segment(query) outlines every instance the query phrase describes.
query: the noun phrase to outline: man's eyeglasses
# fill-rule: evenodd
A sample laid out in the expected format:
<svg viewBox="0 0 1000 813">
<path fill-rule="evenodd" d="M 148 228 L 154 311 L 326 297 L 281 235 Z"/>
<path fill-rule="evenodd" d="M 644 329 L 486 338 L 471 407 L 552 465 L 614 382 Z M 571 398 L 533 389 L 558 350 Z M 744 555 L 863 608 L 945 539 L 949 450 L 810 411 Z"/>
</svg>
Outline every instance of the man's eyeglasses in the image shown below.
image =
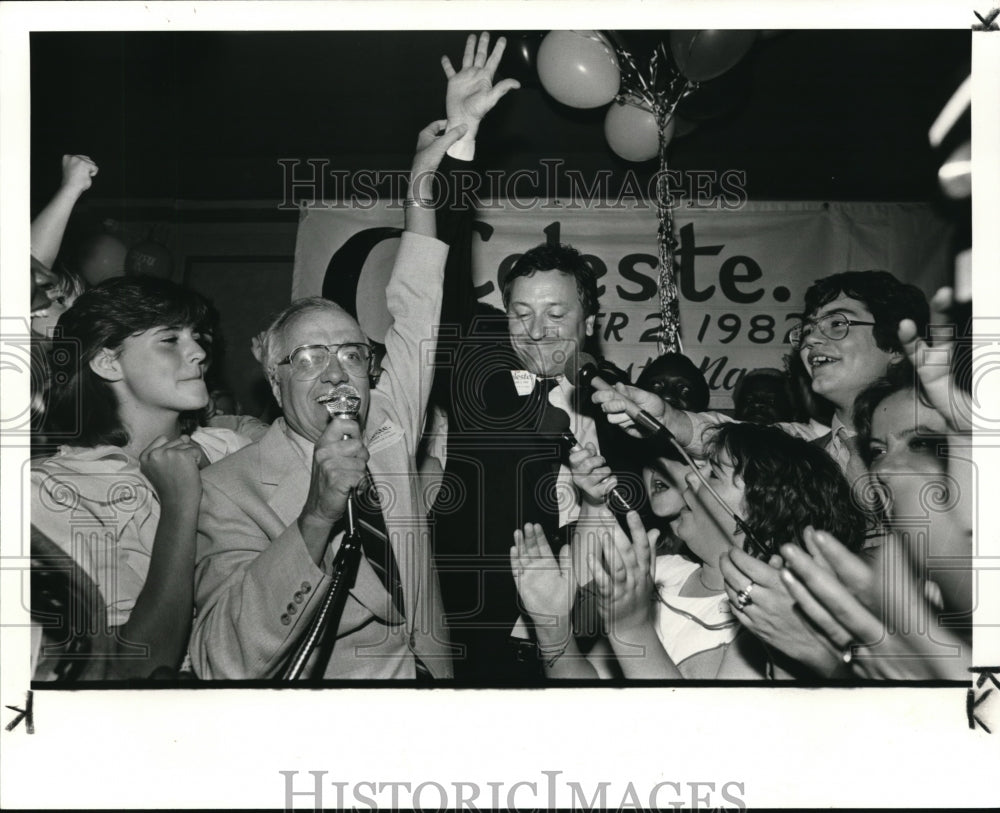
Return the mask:
<svg viewBox="0 0 1000 813">
<path fill-rule="evenodd" d="M 335 355 L 338 363 L 345 372 L 354 375 L 364 375 L 369 372 L 371 359 L 373 354 L 370 346 L 363 343 L 347 343 L 338 345 L 303 345 L 293 350 L 289 355 L 277 362 L 278 365 L 290 364 L 293 377 L 306 380 L 318 377 L 327 367 L 332 356 Z"/>
<path fill-rule="evenodd" d="M 851 326 L 874 326 L 875 322 L 853 320 L 838 312 L 833 312 L 814 320 L 806 320 L 790 330 L 788 339 L 789 343 L 799 347 L 812 333 L 814 329 L 818 329 L 819 333 L 830 340 L 837 341 L 844 339 L 847 335 Z"/>
</svg>

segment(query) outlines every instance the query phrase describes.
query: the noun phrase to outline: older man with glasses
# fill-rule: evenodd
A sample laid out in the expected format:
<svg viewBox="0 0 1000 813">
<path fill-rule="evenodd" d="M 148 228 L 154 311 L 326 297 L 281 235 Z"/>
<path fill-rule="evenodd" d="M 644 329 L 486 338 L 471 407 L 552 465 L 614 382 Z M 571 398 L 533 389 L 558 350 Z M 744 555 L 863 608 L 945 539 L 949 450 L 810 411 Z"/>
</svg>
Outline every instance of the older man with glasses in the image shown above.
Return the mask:
<svg viewBox="0 0 1000 813">
<path fill-rule="evenodd" d="M 412 679 L 452 677 L 452 666 L 437 577 L 432 567 L 428 530 L 416 489 L 415 456 L 431 384 L 425 361 L 433 351 L 447 247 L 435 238 L 434 212 L 418 203 L 432 194 L 428 185 L 446 149 L 464 133 L 464 127 L 441 134 L 445 122 L 435 122 L 422 132 L 413 164 L 404 231 L 386 294 L 393 325 L 386 334 L 386 355 L 376 384 L 371 349 L 357 321 L 338 305 L 319 297 L 295 301 L 276 318 L 264 336 L 261 361 L 283 415 L 258 442 L 204 470 L 195 581 L 197 614 L 189 650 L 196 675 L 209 679 L 265 679 L 274 677 Z M 361 543 L 358 567 L 338 618 L 336 611 L 316 647 L 304 646 L 336 570 L 334 562 L 348 532 Z"/>
</svg>

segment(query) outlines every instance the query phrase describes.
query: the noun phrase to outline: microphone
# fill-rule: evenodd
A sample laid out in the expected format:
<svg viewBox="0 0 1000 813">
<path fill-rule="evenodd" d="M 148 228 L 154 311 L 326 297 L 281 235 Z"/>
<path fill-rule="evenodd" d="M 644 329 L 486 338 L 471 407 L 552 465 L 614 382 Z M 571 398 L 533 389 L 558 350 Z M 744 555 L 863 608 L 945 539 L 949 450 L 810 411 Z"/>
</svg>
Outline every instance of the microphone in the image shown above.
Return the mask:
<svg viewBox="0 0 1000 813">
<path fill-rule="evenodd" d="M 356 419 L 359 413 L 361 405 L 361 397 L 359 391 L 352 384 L 345 383 L 337 385 L 330 393 L 317 400 L 325 406 L 331 417 Z M 346 528 L 348 537 L 353 537 L 356 531 L 354 511 L 356 492 L 356 486 L 348 494 L 346 508 Z M 349 439 L 349 434 L 342 435 L 342 440 Z"/>
<path fill-rule="evenodd" d="M 583 448 L 571 431 L 569 415 L 562 409 L 555 407 L 545 411 L 539 429 L 542 434 L 559 435 L 565 447 L 567 453 L 577 446 Z M 629 502 L 623 490 L 616 485 L 605 495 L 605 499 L 611 509 L 616 512 L 627 512 L 634 509 Z"/>
<path fill-rule="evenodd" d="M 361 405 L 361 397 L 359 392 L 353 385 L 345 383 L 336 386 L 330 393 L 317 400 L 327 408 L 331 417 L 356 418 L 359 413 Z"/>
<path fill-rule="evenodd" d="M 586 352 L 578 352 L 567 361 L 564 370 L 564 375 L 582 389 L 589 391 L 595 389 L 593 382 L 594 377 L 603 379 L 602 374 L 595 358 Z M 636 414 L 630 414 L 633 422 L 647 433 L 677 448 L 681 448 L 674 435 L 667 427 L 645 410 L 640 409 Z"/>
<path fill-rule="evenodd" d="M 716 491 L 686 450 L 667 427 L 645 410 L 639 409 L 628 413 L 634 423 L 652 438 L 661 442 L 667 450 L 675 450 L 698 479 L 704 488 L 735 521 L 758 550 L 766 550 L 754 536 L 746 522 Z M 565 367 L 564 374 L 580 386 L 594 390 L 593 379 L 600 376 L 601 372 L 595 359 L 588 354 L 580 352 L 576 359 L 570 358 Z M 621 495 L 615 495 L 615 500 L 621 500 Z"/>
<path fill-rule="evenodd" d="M 313 652 L 319 652 L 319 673 L 323 671 L 330 656 L 348 592 L 354 585 L 362 552 L 360 529 L 355 523 L 354 508 L 356 488 L 351 488 L 348 494 L 346 506 L 346 532 L 332 562 L 329 586 L 311 623 L 285 669 L 282 680 L 291 681 L 298 679 Z M 356 418 L 361 408 L 361 395 L 354 386 L 345 383 L 337 386 L 330 392 L 317 400 L 326 407 L 331 417 Z M 336 526 L 330 531 L 330 539 L 339 531 Z M 351 437 L 345 434 L 342 439 Z"/>
</svg>

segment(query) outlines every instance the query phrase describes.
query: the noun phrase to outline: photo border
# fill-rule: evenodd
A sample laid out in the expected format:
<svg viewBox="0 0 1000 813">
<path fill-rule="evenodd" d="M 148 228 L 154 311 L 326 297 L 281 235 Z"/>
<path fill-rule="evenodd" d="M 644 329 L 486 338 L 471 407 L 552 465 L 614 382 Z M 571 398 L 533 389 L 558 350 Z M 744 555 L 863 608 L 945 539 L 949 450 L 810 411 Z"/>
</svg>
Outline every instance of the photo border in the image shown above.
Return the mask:
<svg viewBox="0 0 1000 813">
<path fill-rule="evenodd" d="M 24 724 L 0 731 L 0 807 L 282 808 L 291 771 L 298 807 L 337 806 L 336 782 L 466 783 L 482 789 L 478 804 L 486 806 L 490 783 L 500 783 L 500 802 L 520 782 L 513 800 L 523 806 L 572 805 L 571 781 L 591 792 L 606 780 L 612 805 L 626 804 L 629 783 L 643 803 L 657 782 L 683 783 L 688 805 L 700 792 L 691 783 L 743 783 L 738 795 L 747 806 L 987 806 L 995 803 L 1000 717 L 997 689 L 978 708 L 995 735 L 970 723 L 969 706 L 991 689 L 989 679 L 977 688 L 971 687 L 877 686 L 850 689 L 773 686 L 691 686 L 483 691 L 464 689 L 209 690 L 35 690 L 32 700 L 33 735 Z M 607 28 L 970 28 L 992 9 L 947 2 L 740 3 L 673 0 L 659 3 L 470 2 L 288 3 L 5 3 L 0 6 L 0 156 L 2 316 L 4 331 L 27 328 L 28 276 L 18 272 L 29 252 L 29 31 L 36 30 L 414 29 Z M 973 34 L 974 276 L 978 336 L 1000 336 L 1000 288 L 993 279 L 1000 256 L 1000 104 L 1000 31 Z M 24 567 L 27 535 L 26 440 L 4 437 L 0 465 L 3 622 L 3 633 L 0 705 L 24 709 L 29 685 L 27 611 L 9 588 Z M 975 646 L 976 666 L 1000 665 L 1000 627 L 984 625 L 983 618 L 1000 619 L 1000 512 L 987 503 L 979 513 L 980 589 Z M 996 439 L 976 435 L 973 452 L 981 483 L 1000 482 Z M 5 377 L 4 403 L 28 403 L 27 380 Z M 1000 404 L 999 383 L 984 375 L 976 394 L 981 405 Z M 323 800 L 310 793 L 312 771 L 323 771 Z M 4 726 L 18 714 L 5 710 Z"/>
</svg>

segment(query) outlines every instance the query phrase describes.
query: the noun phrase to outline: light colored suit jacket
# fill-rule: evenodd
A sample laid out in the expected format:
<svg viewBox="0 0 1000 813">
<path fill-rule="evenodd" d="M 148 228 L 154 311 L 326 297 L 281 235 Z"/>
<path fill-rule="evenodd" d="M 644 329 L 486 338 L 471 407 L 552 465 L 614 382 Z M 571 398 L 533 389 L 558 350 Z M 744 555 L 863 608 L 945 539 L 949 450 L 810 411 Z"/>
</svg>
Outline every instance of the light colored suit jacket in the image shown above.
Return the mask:
<svg viewBox="0 0 1000 813">
<path fill-rule="evenodd" d="M 395 323 L 386 336 L 387 353 L 379 383 L 373 390 L 364 432 L 372 477 L 379 488 L 382 508 L 403 587 L 405 619 L 396 612 L 382 583 L 363 556 L 356 583 L 347 600 L 326 672 L 317 675 L 314 662 L 307 663 L 303 678 L 414 678 L 416 655 L 438 679 L 453 675 L 437 577 L 432 567 L 428 528 L 419 496 L 419 479 L 414 460 L 432 378 L 433 332 L 439 318 L 443 269 L 447 248 L 442 242 L 404 232 L 386 297 Z M 296 522 L 309 488 L 310 468 L 287 434 L 291 431 L 280 418 L 260 441 L 204 470 L 196 572 L 196 618 L 189 648 L 195 673 L 204 679 L 257 679 L 277 676 L 309 626 L 329 583 L 328 569 L 340 540 L 331 545 L 320 569 L 307 552 Z"/>
</svg>

